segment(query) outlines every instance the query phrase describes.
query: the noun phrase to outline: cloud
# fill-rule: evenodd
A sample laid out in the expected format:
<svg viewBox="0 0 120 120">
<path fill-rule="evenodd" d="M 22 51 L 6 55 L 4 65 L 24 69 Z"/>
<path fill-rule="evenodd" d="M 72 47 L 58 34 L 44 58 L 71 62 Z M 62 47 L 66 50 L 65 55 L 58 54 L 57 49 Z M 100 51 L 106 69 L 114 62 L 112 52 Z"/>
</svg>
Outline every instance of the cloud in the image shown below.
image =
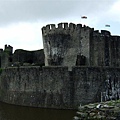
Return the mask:
<svg viewBox="0 0 120 120">
<path fill-rule="evenodd" d="M 53 21 L 53 20 L 66 18 L 72 16 L 70 17 L 80 16 L 84 14 L 88 14 L 89 15 L 101 12 L 108 8 L 113 2 L 114 4 L 114 0 L 100 0 L 100 2 L 97 1 L 99 0 L 12 0 L 6 1 L 0 0 L 0 24 L 8 24 L 10 23 L 22 21 L 22 22 L 27 21 L 35 22 L 35 21 L 39 20 L 43 22 L 44 21 Z"/>
<path fill-rule="evenodd" d="M 120 14 L 119 16 L 120 10 L 120 1 L 118 0 L 113 4 L 113 5 L 109 11 L 108 13 L 110 17 L 108 18 L 111 20 L 115 22 L 120 22 Z"/>
<path fill-rule="evenodd" d="M 7 44 L 12 45 L 14 48 L 14 50 L 17 49 L 35 50 L 42 48 L 43 46 L 41 39 L 42 39 L 41 36 L 41 28 L 38 26 L 41 26 L 40 23 L 19 23 L 17 24 L 12 24 L 6 27 L 2 28 L 0 28 L 0 44 L 2 48 L 5 44 Z"/>
<path fill-rule="evenodd" d="M 65 5 L 69 3 L 68 1 L 58 1 L 42 0 L 29 0 L 31 1 L 25 0 L 13 0 L 11 1 L 0 1 L 0 14 L 1 14 L 0 18 L 0 22 L 1 24 L 6 23 L 16 22 L 23 21 L 34 21 L 39 20 L 37 19 L 49 21 L 49 19 L 54 19 L 55 17 L 60 18 L 61 16 L 63 17 L 70 13 L 72 6 L 74 6 L 73 0 L 72 3 L 73 4 Z"/>
<path fill-rule="evenodd" d="M 0 47 L 4 47 L 4 44 L 9 44 L 13 46 L 15 51 L 15 49 L 20 49 L 33 50 L 43 48 L 42 45 L 42 37 L 41 28 L 47 24 L 56 24 L 60 22 L 72 22 L 77 24 L 80 23 L 85 24 L 91 27 L 95 27 L 96 29 L 100 29 L 104 28 L 105 24 L 110 23 L 113 21 L 116 16 L 119 18 L 119 0 L 115 1 L 116 0 L 0 0 Z M 88 17 L 88 19 L 83 21 L 80 17 L 84 15 Z M 112 27 L 109 29 L 112 30 Z"/>
</svg>

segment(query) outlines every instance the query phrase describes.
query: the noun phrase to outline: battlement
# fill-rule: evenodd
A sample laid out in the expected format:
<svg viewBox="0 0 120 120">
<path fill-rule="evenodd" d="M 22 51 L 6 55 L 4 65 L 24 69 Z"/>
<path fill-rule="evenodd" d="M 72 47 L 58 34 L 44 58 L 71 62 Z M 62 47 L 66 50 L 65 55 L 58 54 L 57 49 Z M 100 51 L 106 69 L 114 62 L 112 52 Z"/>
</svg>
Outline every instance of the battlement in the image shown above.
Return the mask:
<svg viewBox="0 0 120 120">
<path fill-rule="evenodd" d="M 73 23 L 58 23 L 57 26 L 54 24 L 49 24 L 43 27 L 42 28 L 42 34 L 45 35 L 49 33 L 57 32 L 61 32 L 62 31 L 63 32 L 68 31 L 72 31 L 77 30 L 75 31 L 82 29 L 86 30 L 91 28 L 85 25 L 82 26 L 82 24 L 77 24 L 77 25 Z"/>
<path fill-rule="evenodd" d="M 0 49 L 0 53 L 3 52 L 3 49 Z"/>
<path fill-rule="evenodd" d="M 111 34 L 109 31 L 105 30 L 101 30 L 101 34 L 105 35 L 106 36 L 110 36 Z"/>
<path fill-rule="evenodd" d="M 99 31 L 100 30 L 93 30 L 94 32 L 93 31 L 93 36 L 97 36 L 101 34 Z"/>
<path fill-rule="evenodd" d="M 6 51 L 10 53 L 8 54 L 12 54 L 13 50 L 13 47 L 9 45 L 5 45 L 4 49 L 5 53 Z"/>
<path fill-rule="evenodd" d="M 94 32 L 93 36 L 99 36 L 97 35 L 104 36 L 111 36 L 111 33 L 109 31 L 105 30 L 100 30 L 102 31 L 96 30 L 94 30 Z"/>
</svg>

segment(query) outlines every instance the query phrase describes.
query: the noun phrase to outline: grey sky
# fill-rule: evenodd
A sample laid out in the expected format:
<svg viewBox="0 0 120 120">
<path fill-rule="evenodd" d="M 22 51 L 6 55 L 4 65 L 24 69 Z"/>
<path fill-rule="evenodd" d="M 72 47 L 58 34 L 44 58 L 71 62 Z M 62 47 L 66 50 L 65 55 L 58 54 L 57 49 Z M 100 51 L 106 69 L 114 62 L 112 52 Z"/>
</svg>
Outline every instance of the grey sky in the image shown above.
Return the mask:
<svg viewBox="0 0 120 120">
<path fill-rule="evenodd" d="M 23 21 L 21 22 L 28 21 L 33 22 L 37 20 L 44 21 L 49 21 L 50 19 L 54 20 L 57 19 L 66 18 L 70 16 L 74 17 L 75 16 L 80 16 L 83 14 L 95 14 L 104 11 L 116 1 L 114 0 L 0 0 L 0 23 L 1 25 L 8 24 L 15 22 L 18 22 Z"/>
<path fill-rule="evenodd" d="M 72 22 L 76 24 L 80 23 L 85 24 L 96 29 L 105 29 L 105 24 L 110 24 L 111 26 L 110 28 L 106 28 L 109 30 L 114 34 L 118 34 L 120 35 L 119 29 L 120 23 L 120 15 L 119 17 L 120 9 L 120 0 L 0 0 L 0 48 L 3 48 L 5 44 L 10 44 L 14 49 L 20 49 L 33 50 L 40 49 L 44 46 L 42 46 L 42 41 L 41 28 L 47 24 L 51 24 L 52 23 L 56 24 L 62 22 Z M 88 19 L 86 20 L 82 20 L 80 16 L 84 15 L 88 17 Z"/>
</svg>

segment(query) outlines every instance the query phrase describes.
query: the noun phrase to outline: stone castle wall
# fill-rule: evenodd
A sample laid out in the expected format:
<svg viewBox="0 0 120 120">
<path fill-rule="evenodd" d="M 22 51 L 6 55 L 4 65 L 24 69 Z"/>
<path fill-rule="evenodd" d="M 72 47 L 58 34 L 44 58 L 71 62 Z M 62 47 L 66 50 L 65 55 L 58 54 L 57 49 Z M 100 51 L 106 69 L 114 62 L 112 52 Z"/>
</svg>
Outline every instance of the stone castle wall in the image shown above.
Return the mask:
<svg viewBox="0 0 120 120">
<path fill-rule="evenodd" d="M 90 60 L 91 66 L 104 66 L 119 67 L 120 65 L 120 54 L 119 56 L 120 50 L 120 36 L 111 36 L 110 32 L 102 30 L 101 29 L 101 33 L 98 31 L 94 31 L 91 37 L 90 48 Z"/>
<path fill-rule="evenodd" d="M 40 68 L 42 67 L 33 66 L 35 67 L 15 67 L 3 69 L 3 70 L 0 77 L 0 100 L 7 103 L 26 106 L 42 107 L 47 108 L 71 109 L 75 109 L 81 104 L 85 104 L 93 102 L 110 100 L 113 99 L 119 99 L 120 97 L 120 81 L 119 83 L 120 75 L 120 68 L 97 67 L 73 67 L 72 71 L 68 71 L 68 67 L 46 67 Z"/>
<path fill-rule="evenodd" d="M 90 28 L 85 26 L 83 28 L 81 24 L 76 25 L 72 23 L 68 24 L 69 23 L 59 23 L 57 28 L 55 25 L 47 25 L 47 26 L 42 28 L 43 41 L 45 57 L 45 64 L 46 66 L 59 65 L 64 66 L 68 66 L 73 67 L 71 66 L 76 66 L 77 55 L 82 55 L 86 56 L 87 62 L 86 60 L 86 65 L 89 65 L 89 47 L 90 33 L 91 29 Z"/>
<path fill-rule="evenodd" d="M 54 24 L 48 25 L 42 28 L 44 51 L 34 51 L 16 50 L 14 54 L 11 53 L 12 49 L 12 46 L 5 46 L 5 50 L 0 50 L 1 71 L 0 80 L 0 100 L 4 102 L 19 105 L 39 107 L 49 108 L 70 109 L 75 109 L 81 104 L 87 104 L 93 102 L 97 102 L 115 99 L 120 99 L 120 53 L 120 36 L 112 36 L 109 31 L 101 30 L 101 32 L 95 30 L 86 26 L 82 26 L 80 23 L 76 25 L 72 23 L 59 23 L 57 28 Z M 41 67 L 44 63 L 44 53 L 45 55 L 45 66 Z M 31 64 L 25 67 L 24 63 L 29 63 Z M 13 64 L 17 62 L 21 63 L 17 65 Z M 36 65 L 40 65 L 34 67 L 33 62 Z M 13 67 L 9 67 L 12 63 Z"/>
<path fill-rule="evenodd" d="M 13 64 L 19 62 L 21 66 L 22 65 L 29 63 L 27 64 L 31 65 L 39 65 L 43 66 L 44 64 L 44 54 L 43 49 L 34 51 L 28 51 L 20 49 L 19 49 L 15 50 L 15 51 L 12 58 L 12 62 Z"/>
<path fill-rule="evenodd" d="M 87 26 L 83 26 L 80 24 L 74 25 L 76 24 L 70 23 L 71 24 L 65 23 L 59 23 L 57 28 L 53 23 L 42 28 L 43 41 L 45 57 L 45 65 L 47 66 L 51 66 L 53 65 L 58 66 L 58 65 L 62 66 L 66 66 L 70 67 L 75 66 L 84 66 L 82 65 L 89 66 L 111 66 L 115 67 L 120 66 L 120 54 L 119 56 L 120 50 L 120 36 L 112 36 L 110 32 L 102 29 L 100 33 L 98 30 L 94 30 L 94 29 Z M 82 59 L 83 57 L 83 61 Z"/>
<path fill-rule="evenodd" d="M 3 50 L 4 49 L 0 49 L 0 67 L 3 68 L 4 68 L 12 66 L 31 66 L 29 65 L 34 66 L 44 66 L 44 57 L 45 59 L 44 55 L 44 51 L 43 49 L 34 51 L 29 51 L 21 49 L 14 50 L 16 51 L 13 53 L 13 47 L 12 47 L 9 45 L 5 45 L 5 49 Z"/>
</svg>

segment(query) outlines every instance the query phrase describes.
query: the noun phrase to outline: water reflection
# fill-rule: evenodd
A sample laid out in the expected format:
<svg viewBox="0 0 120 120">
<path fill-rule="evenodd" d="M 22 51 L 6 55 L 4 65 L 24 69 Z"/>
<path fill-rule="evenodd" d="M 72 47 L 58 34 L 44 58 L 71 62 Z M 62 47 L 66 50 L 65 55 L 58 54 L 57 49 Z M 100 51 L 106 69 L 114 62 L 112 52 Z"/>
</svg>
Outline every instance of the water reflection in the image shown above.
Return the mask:
<svg viewBox="0 0 120 120">
<path fill-rule="evenodd" d="M 62 110 L 48 109 L 34 108 L 28 107 L 24 107 L 12 105 L 7 104 L 0 102 L 0 120 L 72 120 L 74 115 L 75 115 L 75 112 L 77 111 L 69 110 Z"/>
</svg>

